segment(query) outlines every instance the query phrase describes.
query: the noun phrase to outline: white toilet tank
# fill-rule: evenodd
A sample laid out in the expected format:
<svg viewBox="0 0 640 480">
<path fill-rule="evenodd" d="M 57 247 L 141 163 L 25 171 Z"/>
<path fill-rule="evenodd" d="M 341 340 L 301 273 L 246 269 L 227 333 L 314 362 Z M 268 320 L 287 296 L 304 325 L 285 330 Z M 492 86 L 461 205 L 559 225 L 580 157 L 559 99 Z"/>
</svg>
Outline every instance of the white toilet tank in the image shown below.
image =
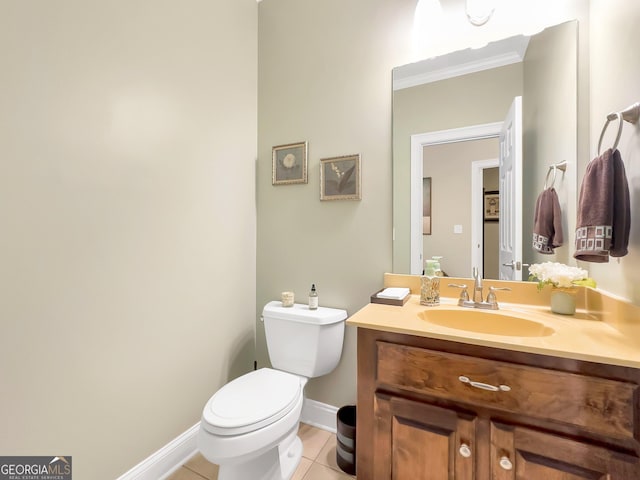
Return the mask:
<svg viewBox="0 0 640 480">
<path fill-rule="evenodd" d="M 265 332 L 269 356 L 272 366 L 276 369 L 297 374 L 309 378 L 325 375 L 335 369 L 340 359 L 343 345 L 345 321 L 348 313 L 344 310 L 324 307 L 319 307 L 315 310 L 310 310 L 307 305 L 296 304 L 292 307 L 282 307 L 281 301 L 272 301 L 265 306 L 262 313 L 265 326 Z"/>
</svg>

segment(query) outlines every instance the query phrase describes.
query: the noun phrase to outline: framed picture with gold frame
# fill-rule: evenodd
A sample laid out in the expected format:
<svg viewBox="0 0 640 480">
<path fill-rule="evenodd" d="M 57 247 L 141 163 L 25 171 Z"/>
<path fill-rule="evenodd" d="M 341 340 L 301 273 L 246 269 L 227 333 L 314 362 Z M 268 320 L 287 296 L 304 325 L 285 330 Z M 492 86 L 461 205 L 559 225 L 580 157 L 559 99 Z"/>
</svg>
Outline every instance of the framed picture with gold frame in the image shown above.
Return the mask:
<svg viewBox="0 0 640 480">
<path fill-rule="evenodd" d="M 320 200 L 361 200 L 361 179 L 360 154 L 320 159 Z"/>
<path fill-rule="evenodd" d="M 307 170 L 307 142 L 300 142 L 290 144 L 274 146 L 272 149 L 272 185 L 278 185 L 308 183 Z"/>
</svg>

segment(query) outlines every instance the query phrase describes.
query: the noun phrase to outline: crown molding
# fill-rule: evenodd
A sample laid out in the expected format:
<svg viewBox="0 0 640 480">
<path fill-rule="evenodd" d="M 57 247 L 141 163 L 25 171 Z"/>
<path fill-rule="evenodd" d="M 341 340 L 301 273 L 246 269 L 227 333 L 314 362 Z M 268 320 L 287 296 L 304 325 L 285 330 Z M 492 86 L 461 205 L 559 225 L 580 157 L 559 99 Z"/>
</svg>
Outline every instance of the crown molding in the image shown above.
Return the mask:
<svg viewBox="0 0 640 480">
<path fill-rule="evenodd" d="M 470 48 L 431 58 L 414 63 L 395 68 L 393 72 L 393 89 L 398 90 L 490 69 L 522 62 L 527 49 L 530 37 L 521 35 L 490 43 L 484 47 L 475 49 Z"/>
</svg>

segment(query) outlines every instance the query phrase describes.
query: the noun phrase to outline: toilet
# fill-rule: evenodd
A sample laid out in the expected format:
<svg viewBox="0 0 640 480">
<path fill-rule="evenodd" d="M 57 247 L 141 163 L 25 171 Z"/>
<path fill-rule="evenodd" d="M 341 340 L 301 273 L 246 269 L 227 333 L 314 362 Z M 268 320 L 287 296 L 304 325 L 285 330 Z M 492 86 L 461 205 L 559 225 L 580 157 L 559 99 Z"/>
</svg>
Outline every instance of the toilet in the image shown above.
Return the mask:
<svg viewBox="0 0 640 480">
<path fill-rule="evenodd" d="M 302 456 L 302 443 L 297 435 L 304 397 L 304 388 L 309 378 L 322 376 L 334 370 L 341 357 L 347 311 L 323 307 L 311 311 L 307 305 L 295 304 L 291 307 L 282 307 L 281 301 L 272 301 L 265 306 L 262 313 L 269 356 L 273 368 L 264 368 L 250 372 L 225 385 L 212 396 L 204 407 L 198 437 L 198 449 L 206 459 L 219 466 L 218 480 L 288 480 L 293 476 Z"/>
</svg>

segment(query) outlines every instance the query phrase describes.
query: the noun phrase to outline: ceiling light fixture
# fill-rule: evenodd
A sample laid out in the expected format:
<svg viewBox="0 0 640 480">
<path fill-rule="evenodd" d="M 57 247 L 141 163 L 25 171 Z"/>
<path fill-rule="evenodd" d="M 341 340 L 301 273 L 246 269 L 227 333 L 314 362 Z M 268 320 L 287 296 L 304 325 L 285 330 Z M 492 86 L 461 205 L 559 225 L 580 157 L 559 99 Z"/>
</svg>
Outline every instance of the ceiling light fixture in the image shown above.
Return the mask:
<svg viewBox="0 0 640 480">
<path fill-rule="evenodd" d="M 465 12 L 470 23 L 475 26 L 481 26 L 487 23 L 492 16 L 495 10 L 495 0 L 466 0 L 466 5 Z"/>
</svg>

